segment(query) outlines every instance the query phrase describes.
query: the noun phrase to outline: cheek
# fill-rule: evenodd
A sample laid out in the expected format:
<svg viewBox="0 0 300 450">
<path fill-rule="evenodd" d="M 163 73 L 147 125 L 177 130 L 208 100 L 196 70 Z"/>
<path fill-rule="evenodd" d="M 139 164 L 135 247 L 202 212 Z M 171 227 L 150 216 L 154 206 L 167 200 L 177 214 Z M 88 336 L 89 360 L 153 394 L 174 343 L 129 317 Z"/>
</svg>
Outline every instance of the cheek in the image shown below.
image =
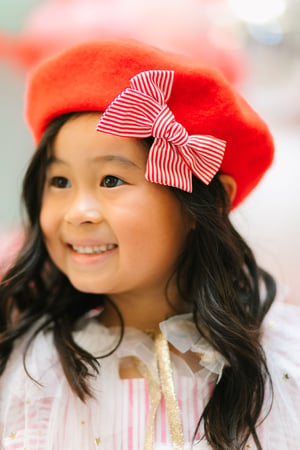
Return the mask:
<svg viewBox="0 0 300 450">
<path fill-rule="evenodd" d="M 42 233 L 44 237 L 48 234 L 49 221 L 47 219 L 47 213 L 45 209 L 45 208 L 42 207 L 39 218 L 39 221 Z"/>
<path fill-rule="evenodd" d="M 39 219 L 41 228 L 42 230 L 47 229 L 47 224 L 48 226 L 50 221 L 51 223 L 51 216 L 49 212 L 48 202 L 43 199 L 42 202 Z"/>
<path fill-rule="evenodd" d="M 55 236 L 55 230 L 54 232 L 56 218 L 55 209 L 52 208 L 51 203 L 52 202 L 47 201 L 43 201 L 40 213 L 39 221 L 43 236 L 45 240 L 48 240 L 50 237 Z M 57 212 L 57 207 L 56 209 L 56 214 Z"/>
<path fill-rule="evenodd" d="M 187 222 L 176 210 L 172 213 L 169 208 L 161 207 L 162 205 L 152 204 L 148 201 L 147 208 L 141 206 L 127 211 L 122 220 L 118 221 L 118 234 L 120 241 L 120 250 L 124 249 L 124 257 L 135 254 L 137 259 L 143 259 L 148 258 L 160 260 L 170 259 L 175 260 L 183 250 L 189 229 Z M 139 211 L 134 213 L 131 211 Z"/>
</svg>

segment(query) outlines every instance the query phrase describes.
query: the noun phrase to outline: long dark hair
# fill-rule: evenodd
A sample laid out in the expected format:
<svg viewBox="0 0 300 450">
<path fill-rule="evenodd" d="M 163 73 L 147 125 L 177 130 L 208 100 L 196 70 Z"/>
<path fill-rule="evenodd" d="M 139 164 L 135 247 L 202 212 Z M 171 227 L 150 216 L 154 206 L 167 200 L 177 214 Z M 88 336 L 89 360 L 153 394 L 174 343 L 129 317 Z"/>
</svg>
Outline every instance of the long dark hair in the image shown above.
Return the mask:
<svg viewBox="0 0 300 450">
<path fill-rule="evenodd" d="M 215 449 L 226 450 L 243 449 L 250 435 L 254 437 L 257 447 L 261 449 L 255 430 L 260 417 L 264 399 L 265 385 L 269 375 L 263 350 L 260 344 L 260 329 L 262 321 L 275 296 L 276 287 L 273 278 L 257 266 L 253 253 L 229 221 L 229 200 L 220 179 L 216 178 L 207 186 L 197 179 L 193 178 L 193 192 L 189 193 L 170 187 L 189 215 L 194 219 L 195 227 L 189 235 L 185 251 L 180 257 L 176 274 L 178 288 L 192 309 L 195 323 L 199 331 L 229 363 L 199 419 L 198 428 L 203 425 L 207 441 Z M 58 117 L 48 126 L 34 154 L 24 179 L 23 188 L 23 198 L 28 218 L 23 246 L 14 264 L 3 279 L 0 288 L 0 375 L 4 370 L 16 339 L 28 332 L 34 323 L 38 324 L 28 343 L 40 332 L 50 327 L 53 332 L 54 340 L 65 375 L 75 394 L 83 401 L 90 395 L 88 377 L 99 372 L 99 360 L 77 345 L 71 336 L 76 323 L 86 312 L 104 303 L 104 296 L 78 292 L 50 260 L 42 236 L 39 219 L 49 146 L 60 128 L 74 113 Z M 264 290 L 264 300 L 260 297 Z"/>
</svg>

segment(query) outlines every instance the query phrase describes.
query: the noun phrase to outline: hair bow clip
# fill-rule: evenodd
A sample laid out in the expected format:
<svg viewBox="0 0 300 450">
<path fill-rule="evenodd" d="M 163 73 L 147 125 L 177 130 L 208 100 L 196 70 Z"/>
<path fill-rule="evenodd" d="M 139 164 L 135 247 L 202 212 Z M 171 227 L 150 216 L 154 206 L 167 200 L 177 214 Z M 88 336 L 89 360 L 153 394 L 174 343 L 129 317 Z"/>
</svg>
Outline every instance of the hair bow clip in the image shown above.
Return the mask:
<svg viewBox="0 0 300 450">
<path fill-rule="evenodd" d="M 166 70 L 150 70 L 135 75 L 130 81 L 130 86 L 120 93 L 107 108 L 97 124 L 97 131 L 124 137 L 144 138 L 154 136 L 154 142 L 149 152 L 145 176 L 148 181 L 178 188 L 192 193 L 192 174 L 208 185 L 221 166 L 227 142 L 212 136 L 204 135 L 189 135 L 187 131 L 175 118 L 167 103 L 171 95 L 174 78 L 174 71 Z"/>
</svg>

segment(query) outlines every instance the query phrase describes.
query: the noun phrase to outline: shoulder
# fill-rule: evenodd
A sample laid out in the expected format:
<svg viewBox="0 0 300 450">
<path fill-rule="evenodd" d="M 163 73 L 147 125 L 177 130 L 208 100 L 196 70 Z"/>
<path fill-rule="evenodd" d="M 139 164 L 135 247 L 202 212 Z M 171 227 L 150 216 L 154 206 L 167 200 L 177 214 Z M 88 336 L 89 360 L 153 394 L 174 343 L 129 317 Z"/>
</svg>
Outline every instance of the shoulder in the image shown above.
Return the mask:
<svg viewBox="0 0 300 450">
<path fill-rule="evenodd" d="M 300 306 L 285 302 L 286 295 L 284 292 L 279 294 L 271 307 L 264 320 L 262 327 L 262 343 L 266 356 L 269 369 L 272 372 L 273 378 L 278 377 L 284 380 L 293 380 L 300 385 Z"/>
<path fill-rule="evenodd" d="M 296 305 L 290 304 L 278 299 L 274 303 L 265 318 L 262 329 L 262 343 L 265 353 L 272 384 L 267 386 L 265 404 L 264 414 L 266 418 L 262 423 L 260 427 L 265 445 L 263 448 L 279 448 L 283 450 L 287 450 L 291 448 L 297 448 L 300 441 L 300 420 L 297 412 L 299 408 L 300 398 L 300 307 Z"/>
<path fill-rule="evenodd" d="M 21 338 L 16 341 L 3 375 L 0 379 L 0 388 L 3 383 L 5 378 L 9 378 L 16 372 L 24 372 L 24 375 L 28 375 L 39 383 L 44 383 L 48 370 L 59 366 L 59 356 L 55 344 L 53 330 L 51 326 L 36 333 L 44 318 L 42 318 L 39 322 L 32 326 L 28 332 Z M 95 356 L 102 353 L 103 354 L 113 346 L 118 340 L 116 334 L 110 332 L 108 329 L 101 325 L 95 320 L 86 320 L 79 323 L 73 334 L 73 338 L 78 345 Z"/>
<path fill-rule="evenodd" d="M 262 343 L 266 353 L 272 354 L 275 352 L 277 360 L 283 359 L 286 365 L 286 359 L 292 360 L 300 370 L 300 306 L 285 302 L 282 298 L 280 298 L 275 300 L 275 301 L 268 312 L 263 322 L 262 329 Z"/>
<path fill-rule="evenodd" d="M 57 366 L 58 358 L 55 346 L 53 340 L 53 335 L 50 330 L 42 331 L 33 337 L 35 332 L 39 324 L 35 324 L 24 336 L 16 341 L 13 349 L 3 374 L 0 379 L 0 401 L 7 394 L 12 391 L 14 395 L 23 398 L 24 388 L 29 383 L 36 386 L 45 382 L 50 373 L 49 369 Z"/>
<path fill-rule="evenodd" d="M 45 423 L 50 420 L 54 420 L 65 403 L 72 402 L 81 412 L 81 401 L 74 396 L 63 372 L 58 353 L 55 345 L 53 332 L 51 328 L 40 332 L 34 337 L 35 332 L 41 323 L 34 325 L 23 338 L 16 342 L 4 372 L 0 378 L 0 433 L 9 438 L 17 429 L 21 430 L 19 434 L 21 439 L 24 433 L 29 436 L 31 427 L 40 427 L 46 432 Z M 77 343 L 91 353 L 101 350 L 96 342 L 101 342 L 100 334 L 105 334 L 105 330 L 90 321 L 74 332 L 74 338 Z M 2 443 L 0 438 L 0 448 Z"/>
</svg>

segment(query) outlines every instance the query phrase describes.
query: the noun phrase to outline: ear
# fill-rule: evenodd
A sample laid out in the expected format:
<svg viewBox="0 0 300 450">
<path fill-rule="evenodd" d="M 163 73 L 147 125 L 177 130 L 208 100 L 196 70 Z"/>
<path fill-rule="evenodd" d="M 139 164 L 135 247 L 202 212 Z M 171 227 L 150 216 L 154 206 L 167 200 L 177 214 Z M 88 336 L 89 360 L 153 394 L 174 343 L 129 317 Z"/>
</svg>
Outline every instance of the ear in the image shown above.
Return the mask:
<svg viewBox="0 0 300 450">
<path fill-rule="evenodd" d="M 232 203 L 235 197 L 237 189 L 237 185 L 234 179 L 229 175 L 223 174 L 219 174 L 219 178 L 223 185 L 226 192 L 231 202 Z"/>
</svg>

